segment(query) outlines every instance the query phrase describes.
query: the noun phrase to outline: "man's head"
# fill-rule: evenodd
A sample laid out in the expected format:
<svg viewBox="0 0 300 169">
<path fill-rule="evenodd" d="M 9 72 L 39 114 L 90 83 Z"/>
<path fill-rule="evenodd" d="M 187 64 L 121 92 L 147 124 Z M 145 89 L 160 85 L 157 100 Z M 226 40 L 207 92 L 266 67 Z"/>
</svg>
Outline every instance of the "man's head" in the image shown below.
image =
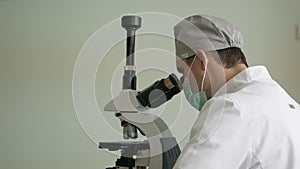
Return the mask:
<svg viewBox="0 0 300 169">
<path fill-rule="evenodd" d="M 193 93 L 195 93 L 201 90 L 202 85 L 209 99 L 223 84 L 248 66 L 246 59 L 242 51 L 243 40 L 240 32 L 236 28 L 226 21 L 216 17 L 201 15 L 195 15 L 187 18 L 177 24 L 174 28 L 177 62 L 178 71 L 188 78 L 189 82 L 190 82 Z"/>
</svg>

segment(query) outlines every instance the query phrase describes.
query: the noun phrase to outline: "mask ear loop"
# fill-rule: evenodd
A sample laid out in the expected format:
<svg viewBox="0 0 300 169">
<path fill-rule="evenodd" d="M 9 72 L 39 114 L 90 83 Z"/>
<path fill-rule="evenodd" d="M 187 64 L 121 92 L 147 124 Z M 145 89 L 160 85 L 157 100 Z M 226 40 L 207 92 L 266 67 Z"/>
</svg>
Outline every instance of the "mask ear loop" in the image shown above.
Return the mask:
<svg viewBox="0 0 300 169">
<path fill-rule="evenodd" d="M 206 76 L 207 70 L 207 64 L 208 64 L 206 60 L 205 63 L 205 68 L 203 78 L 202 77 L 201 91 L 203 91 L 204 87 L 204 81 Z"/>
</svg>

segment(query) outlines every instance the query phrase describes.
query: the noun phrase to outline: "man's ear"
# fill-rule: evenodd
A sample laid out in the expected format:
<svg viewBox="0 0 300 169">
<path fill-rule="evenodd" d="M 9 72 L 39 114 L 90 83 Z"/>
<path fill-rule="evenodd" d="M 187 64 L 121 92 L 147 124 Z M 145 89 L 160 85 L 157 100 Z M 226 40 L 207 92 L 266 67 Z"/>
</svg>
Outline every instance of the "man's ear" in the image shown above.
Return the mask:
<svg viewBox="0 0 300 169">
<path fill-rule="evenodd" d="M 201 63 L 201 69 L 204 71 L 206 68 L 207 70 L 208 60 L 206 53 L 202 50 L 197 50 L 196 54 L 197 52 L 197 55 L 196 56 L 200 59 Z"/>
</svg>

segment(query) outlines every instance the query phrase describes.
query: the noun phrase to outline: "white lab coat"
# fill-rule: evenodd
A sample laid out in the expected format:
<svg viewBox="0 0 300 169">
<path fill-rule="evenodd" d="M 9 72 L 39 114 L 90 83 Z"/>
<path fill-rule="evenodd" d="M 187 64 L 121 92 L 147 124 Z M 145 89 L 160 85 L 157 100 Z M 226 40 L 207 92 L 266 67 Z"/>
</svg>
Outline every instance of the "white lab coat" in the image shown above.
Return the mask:
<svg viewBox="0 0 300 169">
<path fill-rule="evenodd" d="M 192 129 L 191 133 L 190 140 L 184 148 L 174 168 L 177 169 L 300 169 L 300 111 L 298 103 L 293 100 L 270 76 L 266 68 L 262 66 L 258 66 L 248 68 L 237 75 L 226 83 L 205 105 L 199 115 Z"/>
</svg>

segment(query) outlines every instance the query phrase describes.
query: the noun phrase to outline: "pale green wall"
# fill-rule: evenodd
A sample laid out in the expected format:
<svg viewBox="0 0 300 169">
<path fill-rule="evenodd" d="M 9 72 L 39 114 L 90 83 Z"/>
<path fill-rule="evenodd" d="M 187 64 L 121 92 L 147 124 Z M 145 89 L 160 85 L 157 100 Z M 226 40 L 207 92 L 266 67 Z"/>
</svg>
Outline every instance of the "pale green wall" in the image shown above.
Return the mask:
<svg viewBox="0 0 300 169">
<path fill-rule="evenodd" d="M 108 1 L 50 0 L 0 0 L 0 114 L 0 169 L 28 169 L 53 168 L 60 169 L 103 168 L 113 163 L 115 157 L 98 149 L 86 136 L 79 124 L 72 104 L 72 75 L 75 62 L 79 52 L 86 40 L 99 28 L 110 21 L 119 17 L 124 13 L 149 12 L 166 12 L 182 17 L 195 13 L 211 14 L 225 18 L 240 28 L 244 36 L 245 44 L 245 49 L 250 65 L 264 64 L 268 67 L 273 77 L 299 102 L 300 98 L 300 80 L 299 76 L 300 68 L 300 40 L 296 38 L 296 25 L 300 23 L 300 1 L 294 0 L 285 1 L 281 0 L 264 0 L 240 1 L 236 0 L 218 1 L 213 0 L 173 1 L 152 0 L 148 1 L 135 0 L 127 1 Z"/>
</svg>

